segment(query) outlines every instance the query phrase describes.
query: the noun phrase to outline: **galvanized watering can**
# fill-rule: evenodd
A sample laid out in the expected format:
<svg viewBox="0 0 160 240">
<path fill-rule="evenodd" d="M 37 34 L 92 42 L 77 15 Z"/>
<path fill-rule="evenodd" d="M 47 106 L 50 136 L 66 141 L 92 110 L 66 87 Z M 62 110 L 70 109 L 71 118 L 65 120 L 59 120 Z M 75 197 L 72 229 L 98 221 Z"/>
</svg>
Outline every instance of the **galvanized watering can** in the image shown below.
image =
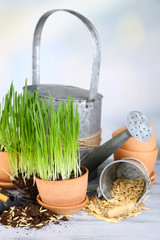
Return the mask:
<svg viewBox="0 0 160 240">
<path fill-rule="evenodd" d="M 78 109 L 80 117 L 80 133 L 79 137 L 84 138 L 89 137 L 101 130 L 100 129 L 101 119 L 101 115 L 102 95 L 98 93 L 97 94 L 99 75 L 100 61 L 101 55 L 100 46 L 100 42 L 98 34 L 95 28 L 89 20 L 80 14 L 74 11 L 66 9 L 55 9 L 57 10 L 52 10 L 45 13 L 39 20 L 35 29 L 33 41 L 33 50 L 32 75 L 33 73 L 32 80 L 32 85 L 27 87 L 32 93 L 34 90 L 39 91 L 40 97 L 45 98 L 47 103 L 50 93 L 52 97 L 55 109 L 57 108 L 61 100 L 67 102 L 69 97 L 73 96 L 74 106 L 74 110 L 78 103 Z M 86 26 L 90 32 L 94 49 L 94 54 L 92 66 L 90 89 L 89 91 L 81 88 L 70 86 L 59 85 L 53 84 L 40 84 L 40 48 L 41 36 L 42 30 L 46 20 L 50 15 L 60 11 L 66 12 L 74 15 L 80 19 Z M 81 151 L 81 157 L 85 153 L 89 152 L 92 150 Z"/>
</svg>

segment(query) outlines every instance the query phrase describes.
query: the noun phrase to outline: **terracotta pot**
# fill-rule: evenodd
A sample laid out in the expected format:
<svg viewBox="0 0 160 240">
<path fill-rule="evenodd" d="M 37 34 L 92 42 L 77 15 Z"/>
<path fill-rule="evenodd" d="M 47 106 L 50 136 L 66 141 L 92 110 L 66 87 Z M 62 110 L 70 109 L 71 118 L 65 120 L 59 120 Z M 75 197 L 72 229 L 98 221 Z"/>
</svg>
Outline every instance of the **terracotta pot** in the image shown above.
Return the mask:
<svg viewBox="0 0 160 240">
<path fill-rule="evenodd" d="M 149 173 L 149 175 L 151 174 L 155 165 L 157 159 L 158 153 L 158 148 L 156 147 L 154 151 L 146 152 L 140 152 L 130 151 L 120 148 L 116 151 L 115 150 L 114 156 L 114 160 L 118 160 L 128 157 L 132 157 L 136 158 L 145 164 L 148 169 Z"/>
<path fill-rule="evenodd" d="M 156 146 L 156 142 L 154 130 L 152 122 L 151 121 L 152 129 L 153 133 L 151 138 L 150 140 L 146 142 L 142 142 L 137 140 L 132 137 L 124 143 L 121 147 L 121 148 L 129 151 L 144 152 L 149 152 L 155 150 Z M 118 134 L 127 128 L 125 127 L 123 127 L 121 128 L 116 131 L 112 133 L 112 137 L 116 136 Z"/>
<path fill-rule="evenodd" d="M 63 207 L 74 206 L 80 204 L 85 201 L 88 182 L 88 171 L 85 167 L 81 167 L 85 173 L 81 176 L 77 178 L 61 181 L 48 181 L 40 179 L 36 177 L 35 176 L 37 186 L 42 202 L 46 203 L 46 204 L 59 207 Z"/>
<path fill-rule="evenodd" d="M 11 172 L 8 159 L 7 152 L 0 152 L 0 169 L 2 169 L 9 173 L 11 176 Z M 0 182 L 11 183 L 10 176 L 3 171 L 0 171 Z"/>
</svg>

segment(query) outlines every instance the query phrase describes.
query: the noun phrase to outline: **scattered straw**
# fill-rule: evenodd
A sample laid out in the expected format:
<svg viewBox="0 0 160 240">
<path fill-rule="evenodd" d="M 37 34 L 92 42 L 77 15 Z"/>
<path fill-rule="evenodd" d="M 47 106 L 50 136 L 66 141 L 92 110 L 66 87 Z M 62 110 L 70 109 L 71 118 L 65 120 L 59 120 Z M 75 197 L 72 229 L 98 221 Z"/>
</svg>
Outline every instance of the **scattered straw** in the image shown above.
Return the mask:
<svg viewBox="0 0 160 240">
<path fill-rule="evenodd" d="M 112 199 L 106 201 L 103 197 L 99 198 L 99 201 L 100 207 L 104 209 L 106 211 L 102 211 L 99 207 L 97 203 L 96 197 L 94 195 L 89 198 L 89 202 L 85 205 L 84 210 L 88 211 L 89 214 L 95 216 L 97 219 L 102 220 L 108 222 L 119 223 L 123 219 L 121 218 L 135 217 L 140 214 L 143 210 L 148 210 L 148 208 L 144 207 L 143 203 L 139 204 L 134 211 L 127 214 L 122 217 L 123 216 L 119 217 L 110 218 L 107 216 L 107 212 L 104 212 L 116 207 L 123 206 L 126 204 L 134 202 L 136 203 L 139 198 L 140 197 L 144 187 L 144 181 L 142 180 L 135 180 L 121 179 L 117 179 L 113 182 L 112 191 Z M 149 197 L 147 196 L 144 201 Z"/>
<path fill-rule="evenodd" d="M 88 213 L 81 213 L 82 216 L 88 216 Z"/>
</svg>

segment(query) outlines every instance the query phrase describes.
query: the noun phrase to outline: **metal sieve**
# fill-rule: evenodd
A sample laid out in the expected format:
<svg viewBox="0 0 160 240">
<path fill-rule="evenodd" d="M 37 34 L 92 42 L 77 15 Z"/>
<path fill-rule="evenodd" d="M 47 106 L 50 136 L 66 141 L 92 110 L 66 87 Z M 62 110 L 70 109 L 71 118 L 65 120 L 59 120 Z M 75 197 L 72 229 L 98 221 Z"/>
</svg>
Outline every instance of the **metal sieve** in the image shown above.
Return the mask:
<svg viewBox="0 0 160 240">
<path fill-rule="evenodd" d="M 123 159 L 115 161 L 107 165 L 103 170 L 100 176 L 99 182 L 99 186 L 97 190 L 99 198 L 102 195 L 107 200 L 111 199 L 112 197 L 111 191 L 113 182 L 117 179 L 119 178 L 126 179 L 134 180 L 138 180 L 142 179 L 145 183 L 143 191 L 141 195 L 136 204 L 137 205 L 141 203 L 144 199 L 149 189 L 149 184 L 151 180 L 150 180 L 147 168 L 145 166 L 142 162 L 137 159 L 133 158 L 125 158 L 127 159 Z"/>
</svg>

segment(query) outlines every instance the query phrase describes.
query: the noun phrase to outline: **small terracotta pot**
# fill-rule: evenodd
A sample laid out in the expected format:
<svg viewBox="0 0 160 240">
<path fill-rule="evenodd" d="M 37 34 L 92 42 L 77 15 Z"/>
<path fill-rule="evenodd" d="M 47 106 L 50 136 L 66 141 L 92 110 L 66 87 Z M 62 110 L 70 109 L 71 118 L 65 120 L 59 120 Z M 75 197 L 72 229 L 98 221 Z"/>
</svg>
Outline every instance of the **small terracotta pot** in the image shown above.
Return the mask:
<svg viewBox="0 0 160 240">
<path fill-rule="evenodd" d="M 85 201 L 87 188 L 88 182 L 88 171 L 85 167 L 81 167 L 85 173 L 81 176 L 77 178 L 67 180 L 55 181 L 48 181 L 40 179 L 36 177 L 35 176 L 37 186 L 42 202 L 46 203 L 46 204 L 59 207 L 63 207 L 74 206 L 79 204 Z"/>
<path fill-rule="evenodd" d="M 152 129 L 153 133 L 151 138 L 150 140 L 146 142 L 142 142 L 132 137 L 124 143 L 121 147 L 123 149 L 130 151 L 143 152 L 147 152 L 154 151 L 156 147 L 156 142 L 154 130 L 152 122 L 151 121 Z M 112 133 L 112 137 L 116 136 L 118 134 L 127 128 L 125 127 L 123 127 L 121 128 L 116 131 Z"/>
<path fill-rule="evenodd" d="M 1 150 L 0 155 L 0 169 L 4 169 L 0 171 L 0 182 L 4 182 L 11 183 L 10 176 L 3 171 L 4 170 L 10 174 L 11 176 L 11 172 L 8 159 L 7 152 L 2 152 Z"/>
<path fill-rule="evenodd" d="M 115 150 L 114 156 L 114 160 L 120 160 L 124 158 L 131 157 L 136 158 L 145 164 L 145 165 L 148 169 L 149 173 L 149 176 L 152 172 L 156 162 L 158 154 L 158 148 L 156 147 L 154 151 L 146 152 L 140 152 L 130 151 L 120 148 L 116 151 Z"/>
</svg>

